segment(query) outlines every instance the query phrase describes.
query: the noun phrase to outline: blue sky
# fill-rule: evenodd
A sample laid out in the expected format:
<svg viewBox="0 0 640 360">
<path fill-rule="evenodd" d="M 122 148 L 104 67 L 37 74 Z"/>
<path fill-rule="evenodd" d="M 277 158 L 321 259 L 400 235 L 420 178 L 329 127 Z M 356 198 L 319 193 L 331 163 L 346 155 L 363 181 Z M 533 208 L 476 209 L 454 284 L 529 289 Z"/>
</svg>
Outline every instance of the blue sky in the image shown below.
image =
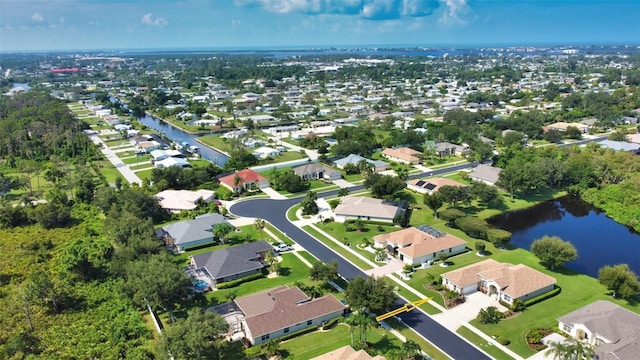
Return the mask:
<svg viewBox="0 0 640 360">
<path fill-rule="evenodd" d="M 208 0 L 0 0 L 0 51 L 99 49 L 201 48 L 224 48 L 241 49 L 261 47 L 342 47 L 362 45 L 481 46 L 565 44 L 640 44 L 640 0 Z"/>
</svg>

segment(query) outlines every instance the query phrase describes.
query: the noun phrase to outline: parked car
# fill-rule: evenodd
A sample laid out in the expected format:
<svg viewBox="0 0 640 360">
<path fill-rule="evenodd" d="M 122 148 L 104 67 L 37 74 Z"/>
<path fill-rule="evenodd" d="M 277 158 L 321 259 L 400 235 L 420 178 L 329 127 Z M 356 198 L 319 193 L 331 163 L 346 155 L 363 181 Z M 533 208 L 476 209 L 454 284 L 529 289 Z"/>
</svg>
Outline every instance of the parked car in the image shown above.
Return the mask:
<svg viewBox="0 0 640 360">
<path fill-rule="evenodd" d="M 283 252 L 292 250 L 292 247 L 284 243 L 279 243 L 275 245 L 274 244 L 274 249 L 278 252 Z"/>
</svg>

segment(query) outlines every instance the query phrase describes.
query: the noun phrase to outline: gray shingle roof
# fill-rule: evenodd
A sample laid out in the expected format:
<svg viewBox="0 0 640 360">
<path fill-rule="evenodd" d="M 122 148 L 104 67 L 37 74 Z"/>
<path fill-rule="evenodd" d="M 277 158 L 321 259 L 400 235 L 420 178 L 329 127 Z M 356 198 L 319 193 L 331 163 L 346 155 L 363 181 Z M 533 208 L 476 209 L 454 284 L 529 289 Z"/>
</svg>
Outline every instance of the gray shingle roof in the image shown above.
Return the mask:
<svg viewBox="0 0 640 360">
<path fill-rule="evenodd" d="M 161 228 L 170 235 L 176 245 L 185 244 L 210 237 L 213 238 L 212 227 L 216 224 L 221 223 L 226 221 L 222 215 L 214 213 L 208 213 L 200 216 L 192 220 L 183 221 L 167 225 Z"/>
<path fill-rule="evenodd" d="M 258 241 L 232 247 L 226 248 L 211 252 L 195 255 L 192 258 L 196 267 L 200 268 L 204 267 L 216 279 L 218 279 L 254 270 L 262 269 L 263 265 L 260 261 L 260 253 L 273 250 L 271 246 L 267 241 Z"/>
</svg>

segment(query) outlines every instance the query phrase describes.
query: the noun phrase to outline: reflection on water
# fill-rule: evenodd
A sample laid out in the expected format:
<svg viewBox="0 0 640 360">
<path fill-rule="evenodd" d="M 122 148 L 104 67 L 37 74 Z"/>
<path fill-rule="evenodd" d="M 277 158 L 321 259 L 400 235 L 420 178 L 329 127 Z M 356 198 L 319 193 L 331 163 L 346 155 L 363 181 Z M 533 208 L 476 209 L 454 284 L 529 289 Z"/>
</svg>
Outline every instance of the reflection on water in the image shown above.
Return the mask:
<svg viewBox="0 0 640 360">
<path fill-rule="evenodd" d="M 603 211 L 594 207 L 575 196 L 566 196 L 561 198 L 545 202 L 528 209 L 509 212 L 492 218 L 487 221 L 493 226 L 513 232 L 511 244 L 524 248 L 529 249 L 533 241 L 546 235 L 559 237 L 566 241 L 570 241 L 576 248 L 578 252 L 578 259 L 565 265 L 576 271 L 596 277 L 599 268 L 605 265 L 613 265 L 626 262 L 636 273 L 640 275 L 640 235 L 628 227 L 618 223 L 606 216 Z"/>
</svg>

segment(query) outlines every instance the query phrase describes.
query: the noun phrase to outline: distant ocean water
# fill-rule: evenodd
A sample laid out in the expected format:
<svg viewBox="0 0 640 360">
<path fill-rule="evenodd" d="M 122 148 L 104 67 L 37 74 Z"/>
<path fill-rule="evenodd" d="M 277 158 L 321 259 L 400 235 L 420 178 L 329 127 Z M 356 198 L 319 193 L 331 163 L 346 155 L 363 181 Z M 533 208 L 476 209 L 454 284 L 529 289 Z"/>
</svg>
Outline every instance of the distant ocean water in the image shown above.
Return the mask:
<svg viewBox="0 0 640 360">
<path fill-rule="evenodd" d="M 545 55 L 562 54 L 568 50 L 575 50 L 580 54 L 640 53 L 640 45 L 618 46 L 536 46 L 472 47 L 448 46 L 432 47 L 410 46 L 383 46 L 325 47 L 261 47 L 234 49 L 230 48 L 196 48 L 170 49 L 110 50 L 112 54 L 130 55 L 193 54 L 216 54 L 239 55 L 260 55 L 277 58 L 285 58 L 307 56 L 345 55 L 381 57 L 390 56 L 405 56 L 438 57 L 446 56 L 511 54 L 524 55 Z"/>
</svg>

